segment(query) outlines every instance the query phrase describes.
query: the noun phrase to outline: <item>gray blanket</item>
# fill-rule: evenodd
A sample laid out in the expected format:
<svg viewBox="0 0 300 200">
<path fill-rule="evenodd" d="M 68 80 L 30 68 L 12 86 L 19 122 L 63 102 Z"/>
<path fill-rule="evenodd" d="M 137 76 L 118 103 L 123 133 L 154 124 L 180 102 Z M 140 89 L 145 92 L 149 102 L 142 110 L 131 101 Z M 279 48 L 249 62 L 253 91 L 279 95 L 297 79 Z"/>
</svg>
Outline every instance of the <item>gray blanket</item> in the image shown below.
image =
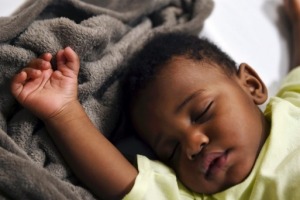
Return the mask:
<svg viewBox="0 0 300 200">
<path fill-rule="evenodd" d="M 142 47 L 145 40 L 156 34 L 172 31 L 181 31 L 189 33 L 198 34 L 205 20 L 213 8 L 212 0 L 104 0 L 100 1 L 92 0 L 29 0 L 14 13 L 10 17 L 0 17 L 0 130 L 0 199 L 95 199 L 92 193 L 75 177 L 51 140 L 42 122 L 17 103 L 10 93 L 10 78 L 31 60 L 45 52 L 49 52 L 54 55 L 60 49 L 70 45 L 79 54 L 81 61 L 81 65 L 79 77 L 79 99 L 91 119 L 97 128 L 109 138 L 117 127 L 121 109 L 120 104 L 121 100 L 118 77 L 119 72 L 125 69 L 126 63 L 131 56 Z"/>
</svg>

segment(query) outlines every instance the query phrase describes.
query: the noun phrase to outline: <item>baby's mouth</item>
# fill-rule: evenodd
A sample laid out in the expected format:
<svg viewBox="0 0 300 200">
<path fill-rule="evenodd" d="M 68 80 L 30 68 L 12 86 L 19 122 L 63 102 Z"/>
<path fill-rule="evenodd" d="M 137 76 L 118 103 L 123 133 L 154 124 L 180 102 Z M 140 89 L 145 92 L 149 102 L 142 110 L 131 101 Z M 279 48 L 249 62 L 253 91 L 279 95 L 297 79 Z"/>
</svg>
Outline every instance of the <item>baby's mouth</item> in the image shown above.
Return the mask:
<svg viewBox="0 0 300 200">
<path fill-rule="evenodd" d="M 202 161 L 201 168 L 203 169 L 201 169 L 205 177 L 209 178 L 211 176 L 219 172 L 223 167 L 226 163 L 227 159 L 227 152 L 211 152 L 213 153 L 208 153 L 203 156 L 201 160 Z"/>
</svg>

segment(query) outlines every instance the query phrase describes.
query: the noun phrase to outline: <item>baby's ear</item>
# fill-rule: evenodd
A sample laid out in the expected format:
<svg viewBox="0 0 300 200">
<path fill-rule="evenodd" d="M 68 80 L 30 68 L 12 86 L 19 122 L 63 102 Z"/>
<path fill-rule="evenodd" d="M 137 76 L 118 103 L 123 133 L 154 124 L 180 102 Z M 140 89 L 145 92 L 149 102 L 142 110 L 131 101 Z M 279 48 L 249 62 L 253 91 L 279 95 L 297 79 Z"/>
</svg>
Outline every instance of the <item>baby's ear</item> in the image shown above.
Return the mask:
<svg viewBox="0 0 300 200">
<path fill-rule="evenodd" d="M 248 64 L 244 63 L 241 63 L 239 67 L 237 74 L 239 81 L 240 84 L 247 94 L 251 95 L 250 96 L 253 100 L 255 104 L 260 105 L 264 103 L 267 99 L 268 95 L 267 89 L 265 85 L 258 75 L 255 71 L 255 70 L 251 68 Z"/>
</svg>

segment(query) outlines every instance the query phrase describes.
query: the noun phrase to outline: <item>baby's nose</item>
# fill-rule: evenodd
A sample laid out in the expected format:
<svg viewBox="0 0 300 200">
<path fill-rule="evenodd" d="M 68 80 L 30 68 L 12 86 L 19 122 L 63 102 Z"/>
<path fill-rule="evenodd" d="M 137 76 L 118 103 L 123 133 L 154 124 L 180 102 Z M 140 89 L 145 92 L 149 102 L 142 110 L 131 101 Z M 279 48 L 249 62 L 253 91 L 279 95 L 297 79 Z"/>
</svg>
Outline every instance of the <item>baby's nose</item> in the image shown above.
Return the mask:
<svg viewBox="0 0 300 200">
<path fill-rule="evenodd" d="M 189 160 L 194 160 L 195 158 L 208 143 L 209 141 L 209 139 L 205 134 L 197 132 L 189 136 L 187 136 L 186 147 L 186 154 Z"/>
</svg>

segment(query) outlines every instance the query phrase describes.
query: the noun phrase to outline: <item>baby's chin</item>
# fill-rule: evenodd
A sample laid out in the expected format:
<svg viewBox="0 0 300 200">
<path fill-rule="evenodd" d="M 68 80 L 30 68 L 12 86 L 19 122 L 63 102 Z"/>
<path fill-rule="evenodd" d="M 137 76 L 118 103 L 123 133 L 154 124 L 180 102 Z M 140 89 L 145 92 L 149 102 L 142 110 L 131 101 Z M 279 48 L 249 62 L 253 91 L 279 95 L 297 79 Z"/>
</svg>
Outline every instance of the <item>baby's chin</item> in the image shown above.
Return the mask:
<svg viewBox="0 0 300 200">
<path fill-rule="evenodd" d="M 207 195 L 212 195 L 218 193 L 219 193 L 228 189 L 238 184 L 243 181 L 241 181 L 237 183 L 233 183 L 219 184 L 206 184 L 206 186 L 200 188 L 190 187 L 187 184 L 183 183 L 187 188 L 196 193 Z"/>
<path fill-rule="evenodd" d="M 248 177 L 252 170 L 252 165 L 248 165 L 246 168 L 246 165 L 243 171 L 243 168 L 238 170 L 229 169 L 225 175 L 222 179 L 213 180 L 199 181 L 199 184 L 197 184 L 185 183 L 183 180 L 182 182 L 187 188 L 196 193 L 208 195 L 211 195 L 222 192 L 228 189 L 241 183 Z"/>
</svg>

